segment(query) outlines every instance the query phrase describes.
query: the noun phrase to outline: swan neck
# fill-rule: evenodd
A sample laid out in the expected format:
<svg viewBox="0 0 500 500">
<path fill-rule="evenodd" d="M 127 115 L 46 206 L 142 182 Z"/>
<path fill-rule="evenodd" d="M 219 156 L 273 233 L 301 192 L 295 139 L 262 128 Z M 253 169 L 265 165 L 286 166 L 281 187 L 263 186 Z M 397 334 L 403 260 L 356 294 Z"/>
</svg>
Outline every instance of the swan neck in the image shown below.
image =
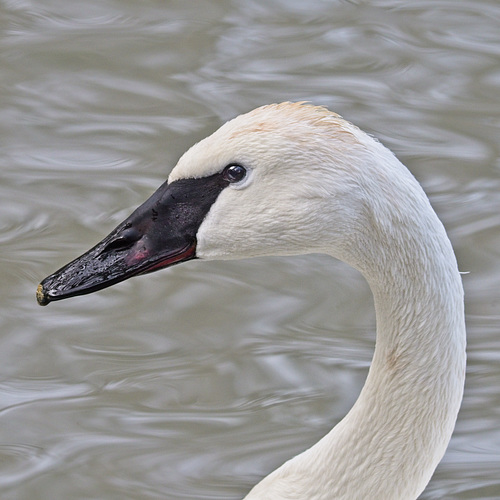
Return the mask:
<svg viewBox="0 0 500 500">
<path fill-rule="evenodd" d="M 331 433 L 332 447 L 342 454 L 348 449 L 356 449 L 361 467 L 372 471 L 366 475 L 379 487 L 380 498 L 416 498 L 426 486 L 446 449 L 452 433 L 462 398 L 465 375 L 465 330 L 463 304 L 463 289 L 452 247 L 437 216 L 432 212 L 429 217 L 433 224 L 424 224 L 424 231 L 417 230 L 412 236 L 405 233 L 399 238 L 397 253 L 388 254 L 383 267 L 373 267 L 367 278 L 374 296 L 377 327 L 375 352 L 367 379 L 359 398 L 345 419 Z M 374 470 L 383 464 L 383 477 L 377 477 Z M 389 489 L 394 496 L 386 496 Z M 399 485 L 394 487 L 395 477 Z"/>
</svg>

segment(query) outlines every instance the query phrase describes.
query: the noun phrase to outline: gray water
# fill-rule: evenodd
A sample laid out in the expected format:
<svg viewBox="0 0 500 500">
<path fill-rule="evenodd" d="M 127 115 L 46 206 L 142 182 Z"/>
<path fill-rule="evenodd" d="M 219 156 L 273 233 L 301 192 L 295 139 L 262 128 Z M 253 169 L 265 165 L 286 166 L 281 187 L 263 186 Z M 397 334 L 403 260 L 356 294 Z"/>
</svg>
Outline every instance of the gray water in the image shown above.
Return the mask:
<svg viewBox="0 0 500 500">
<path fill-rule="evenodd" d="M 330 107 L 380 139 L 397 154 L 421 182 L 448 231 L 464 275 L 468 332 L 468 369 L 465 399 L 450 446 L 422 499 L 500 499 L 500 28 L 499 0 L 370 1 L 276 0 L 255 1 L 7 0 L 0 3 L 1 104 L 0 219 L 0 498 L 5 499 L 238 499 L 276 466 L 318 440 L 348 411 L 362 387 L 373 352 L 375 320 L 370 290 L 359 274 L 329 257 L 316 255 L 213 263 L 194 262 L 126 282 L 108 290 L 39 308 L 34 294 L 38 281 L 101 239 L 164 180 L 184 150 L 233 116 L 272 101 L 307 100 Z"/>
</svg>

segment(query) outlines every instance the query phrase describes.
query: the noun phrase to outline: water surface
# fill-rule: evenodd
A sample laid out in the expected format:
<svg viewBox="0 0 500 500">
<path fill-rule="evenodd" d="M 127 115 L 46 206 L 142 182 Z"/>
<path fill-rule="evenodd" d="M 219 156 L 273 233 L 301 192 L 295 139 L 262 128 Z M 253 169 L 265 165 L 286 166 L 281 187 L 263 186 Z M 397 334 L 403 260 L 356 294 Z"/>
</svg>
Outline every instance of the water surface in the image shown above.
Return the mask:
<svg viewBox="0 0 500 500">
<path fill-rule="evenodd" d="M 380 139 L 396 153 L 422 183 L 448 231 L 465 275 L 469 362 L 464 402 L 450 446 L 422 499 L 492 499 L 500 497 L 500 263 L 500 98 L 500 9 L 497 0 L 332 2 L 322 1 L 134 1 L 10 0 L 0 4 L 1 81 L 0 252 L 0 496 L 4 499 L 239 499 L 264 475 L 323 436 L 349 410 L 363 384 L 372 355 L 375 329 L 372 298 L 365 282 L 354 270 L 323 255 L 216 263 L 195 262 L 127 282 L 96 294 L 38 308 L 33 295 L 38 281 L 94 244 L 162 183 L 183 151 L 233 116 L 265 103 L 287 100 L 307 100 L 330 107 Z"/>
</svg>

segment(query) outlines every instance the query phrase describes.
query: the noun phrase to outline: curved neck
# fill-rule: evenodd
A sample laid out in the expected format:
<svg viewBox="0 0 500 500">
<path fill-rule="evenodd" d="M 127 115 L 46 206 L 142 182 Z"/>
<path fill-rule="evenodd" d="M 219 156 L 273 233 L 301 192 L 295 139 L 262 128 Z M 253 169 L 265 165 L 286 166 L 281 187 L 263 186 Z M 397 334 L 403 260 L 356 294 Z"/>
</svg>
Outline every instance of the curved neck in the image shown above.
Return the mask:
<svg viewBox="0 0 500 500">
<path fill-rule="evenodd" d="M 335 464 L 335 476 L 343 479 L 337 483 L 339 498 L 365 498 L 408 499 L 417 498 L 426 486 L 445 451 L 452 433 L 462 398 L 465 375 L 465 332 L 462 285 L 455 258 L 449 242 L 436 218 L 440 236 L 429 235 L 417 244 L 412 237 L 407 240 L 402 252 L 390 256 L 391 265 L 382 273 L 368 278 L 374 296 L 377 324 L 376 348 L 367 379 L 359 398 L 345 419 L 320 443 Z"/>
<path fill-rule="evenodd" d="M 377 253 L 377 266 L 371 256 L 361 256 L 357 266 L 367 278 L 374 295 L 377 325 L 376 348 L 365 386 L 352 409 L 336 427 L 313 447 L 289 461 L 257 485 L 248 497 L 281 499 L 306 498 L 317 500 L 370 498 L 399 499 L 416 499 L 426 486 L 445 451 L 453 430 L 462 397 L 465 374 L 465 330 L 463 308 L 463 290 L 453 250 L 442 225 L 429 205 L 426 210 L 421 225 L 408 232 L 401 228 L 405 224 L 398 224 L 378 233 L 368 251 Z M 382 257 L 377 245 L 386 251 Z"/>
</svg>

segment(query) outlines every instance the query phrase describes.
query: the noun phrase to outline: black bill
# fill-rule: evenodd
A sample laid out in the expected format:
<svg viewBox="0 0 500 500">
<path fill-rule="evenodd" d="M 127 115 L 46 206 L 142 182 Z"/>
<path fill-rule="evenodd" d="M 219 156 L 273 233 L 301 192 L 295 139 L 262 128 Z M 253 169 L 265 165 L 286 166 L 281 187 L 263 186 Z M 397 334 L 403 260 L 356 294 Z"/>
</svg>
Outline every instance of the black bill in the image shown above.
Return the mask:
<svg viewBox="0 0 500 500">
<path fill-rule="evenodd" d="M 229 184 L 220 173 L 208 177 L 193 179 L 183 179 L 164 184 L 143 204 L 96 246 L 43 280 L 37 288 L 37 300 L 40 305 L 46 305 L 50 302 L 93 292 L 110 286 L 134 276 L 147 273 L 185 261 L 196 258 L 196 235 L 202 222 L 220 193 Z"/>
</svg>

